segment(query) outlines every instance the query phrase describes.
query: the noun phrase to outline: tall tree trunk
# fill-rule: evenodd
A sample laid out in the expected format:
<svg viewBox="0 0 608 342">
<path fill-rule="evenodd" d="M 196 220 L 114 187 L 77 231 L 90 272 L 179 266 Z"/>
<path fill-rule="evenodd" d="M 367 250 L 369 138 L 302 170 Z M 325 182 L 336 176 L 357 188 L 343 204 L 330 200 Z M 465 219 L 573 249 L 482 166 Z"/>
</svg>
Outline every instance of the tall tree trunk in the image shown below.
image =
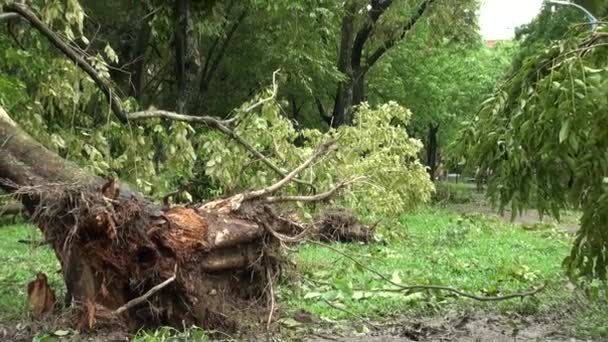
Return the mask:
<svg viewBox="0 0 608 342">
<path fill-rule="evenodd" d="M 352 113 L 349 112 L 352 105 L 353 94 L 352 83 L 352 70 L 351 66 L 352 50 L 352 43 L 354 36 L 354 25 L 357 3 L 352 0 L 345 5 L 346 6 L 341 28 L 341 40 L 337 66 L 339 71 L 346 75 L 346 80 L 341 81 L 338 85 L 334 105 L 332 126 L 337 127 L 343 125 L 352 123 Z"/>
<path fill-rule="evenodd" d="M 428 127 L 427 144 L 426 148 L 427 156 L 427 162 L 428 170 L 430 177 L 431 181 L 435 181 L 436 178 L 437 162 L 438 138 L 437 135 L 439 127 L 439 124 L 435 125 L 434 126 L 431 122 Z"/>
<path fill-rule="evenodd" d="M 176 81 L 177 85 L 176 108 L 178 112 L 185 113 L 188 108 L 188 102 L 194 98 L 193 93 L 195 86 L 196 80 L 199 74 L 200 64 L 200 54 L 198 48 L 198 36 L 194 26 L 194 22 L 190 10 L 190 0 L 176 0 L 174 12 L 175 20 L 174 35 L 175 47 Z"/>
<path fill-rule="evenodd" d="M 358 67 L 359 68 L 354 68 L 353 73 L 353 95 L 352 106 L 357 106 L 363 102 L 365 102 L 367 98 L 366 95 L 366 86 L 365 81 L 366 71 L 364 68 Z M 351 120 L 352 123 L 352 117 Z"/>
<path fill-rule="evenodd" d="M 146 53 L 149 43 L 151 35 L 151 22 L 154 17 L 153 8 L 147 0 L 142 1 L 144 8 L 145 17 L 141 19 L 139 30 L 138 29 L 135 45 L 131 53 L 131 59 L 133 62 L 131 70 L 131 80 L 130 95 L 136 97 L 141 102 L 142 93 L 145 79 Z"/>
</svg>

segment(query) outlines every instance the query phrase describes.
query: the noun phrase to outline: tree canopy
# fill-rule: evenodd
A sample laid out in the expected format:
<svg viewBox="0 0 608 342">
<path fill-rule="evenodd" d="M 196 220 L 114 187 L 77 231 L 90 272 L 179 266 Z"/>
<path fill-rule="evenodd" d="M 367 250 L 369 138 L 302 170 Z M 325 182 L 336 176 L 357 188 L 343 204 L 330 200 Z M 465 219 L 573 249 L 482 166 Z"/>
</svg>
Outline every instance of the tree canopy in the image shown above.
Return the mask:
<svg viewBox="0 0 608 342">
<path fill-rule="evenodd" d="M 538 209 L 542 214 L 549 214 L 559 218 L 561 211 L 582 208 L 581 226 L 571 255 L 566 261 L 573 276 L 583 275 L 605 279 L 608 266 L 606 227 L 608 220 L 608 117 L 605 111 L 608 87 L 606 71 L 608 53 L 605 43 L 608 31 L 602 26 L 594 30 L 587 25 L 578 25 L 574 21 L 567 30 L 562 26 L 567 19 L 582 15 L 565 8 L 560 15 L 552 16 L 550 7 L 546 7 L 540 17 L 522 32 L 527 32 L 520 58 L 516 58 L 514 71 L 494 95 L 486 101 L 477 115 L 463 129 L 461 138 L 468 165 L 479 169 L 479 177 L 488 177 L 488 195 L 501 209 L 510 205 L 514 216 L 530 206 Z"/>
</svg>

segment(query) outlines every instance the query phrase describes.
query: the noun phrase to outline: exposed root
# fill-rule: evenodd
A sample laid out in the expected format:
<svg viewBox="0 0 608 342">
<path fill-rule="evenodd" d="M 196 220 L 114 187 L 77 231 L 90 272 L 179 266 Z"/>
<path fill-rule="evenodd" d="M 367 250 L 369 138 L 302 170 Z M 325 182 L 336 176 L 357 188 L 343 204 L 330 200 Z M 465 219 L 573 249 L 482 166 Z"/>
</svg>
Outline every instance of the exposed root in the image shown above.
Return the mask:
<svg viewBox="0 0 608 342">
<path fill-rule="evenodd" d="M 369 227 L 359 222 L 358 218 L 349 210 L 342 208 L 336 208 L 325 211 L 316 219 L 315 228 L 315 233 L 321 241 L 328 241 L 351 242 L 357 241 L 367 243 L 373 241 L 374 231 L 375 227 Z"/>
<path fill-rule="evenodd" d="M 121 316 L 121 323 L 133 329 L 148 326 L 170 325 L 177 327 L 190 324 L 227 331 L 239 330 L 250 325 L 269 322 L 260 320 L 260 313 L 267 313 L 274 305 L 274 291 L 267 292 L 268 287 L 280 270 L 281 254 L 278 241 L 266 232 L 262 224 L 280 230 L 284 222 L 276 221 L 259 205 L 247 206 L 248 210 L 225 213 L 178 206 L 163 209 L 134 195 L 127 190 L 107 192 L 106 184 L 91 186 L 54 184 L 43 187 L 20 187 L 15 194 L 24 199 L 36 199 L 32 216 L 50 242 L 60 261 L 68 292 L 67 296 L 73 298 L 72 303 L 82 309 L 79 326 L 86 329 L 115 323 L 117 314 Z"/>
</svg>

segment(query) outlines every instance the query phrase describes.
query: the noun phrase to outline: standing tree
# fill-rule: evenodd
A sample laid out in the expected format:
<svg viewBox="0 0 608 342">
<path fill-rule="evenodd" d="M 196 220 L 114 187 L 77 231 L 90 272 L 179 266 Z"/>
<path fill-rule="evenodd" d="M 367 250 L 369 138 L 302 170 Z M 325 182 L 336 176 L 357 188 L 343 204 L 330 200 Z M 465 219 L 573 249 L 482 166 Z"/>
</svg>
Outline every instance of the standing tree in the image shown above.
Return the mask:
<svg viewBox="0 0 608 342">
<path fill-rule="evenodd" d="M 528 55 L 517 60 L 521 65 L 497 92 L 494 96 L 486 101 L 476 117 L 461 132 L 461 151 L 466 157 L 467 164 L 480 170 L 480 177 L 488 178 L 488 195 L 501 209 L 510 204 L 514 216 L 529 206 L 537 208 L 541 214 L 550 214 L 558 218 L 564 209 L 582 209 L 581 228 L 578 232 L 571 255 L 565 261 L 572 276 L 585 276 L 606 279 L 608 268 L 608 240 L 606 228 L 608 220 L 608 115 L 606 109 L 608 105 L 608 48 L 608 30 L 605 26 L 591 31 L 588 25 L 574 25 L 572 29 L 554 43 L 541 49 L 522 49 Z M 544 17 L 552 14 L 548 6 L 536 24 L 546 24 Z M 533 29 L 529 29 L 530 34 L 539 34 Z"/>
<path fill-rule="evenodd" d="M 403 40 L 421 31 L 416 29 L 421 21 L 426 20 L 428 25 L 434 26 L 439 24 L 449 26 L 451 36 L 463 35 L 458 39 L 466 40 L 468 35 L 476 30 L 475 11 L 478 5 L 477 1 L 455 1 L 425 0 L 397 1 L 385 0 L 363 1 L 351 0 L 345 2 L 342 19 L 340 44 L 337 67 L 345 76 L 345 80 L 339 83 L 334 100 L 333 114 L 331 120 L 333 127 L 352 124 L 354 106 L 358 105 L 366 100 L 366 75 L 387 52 L 391 50 Z M 444 32 L 445 27 L 433 31 L 441 37 Z"/>
<path fill-rule="evenodd" d="M 450 42 L 435 46 L 428 46 L 423 34 L 398 47 L 370 76 L 370 103 L 380 103 L 389 99 L 394 99 L 408 106 L 413 112 L 412 124 L 408 128 L 413 136 L 425 141 L 426 163 L 431 179 L 435 178 L 440 151 L 449 146 L 453 141 L 459 123 L 469 119 L 474 113 L 479 105 L 493 90 L 497 80 L 507 69 L 513 49 L 511 44 L 500 45 L 492 49 L 485 47 L 480 38 L 475 43 L 466 43 Z M 402 64 L 403 60 L 417 60 L 416 64 Z"/>
</svg>

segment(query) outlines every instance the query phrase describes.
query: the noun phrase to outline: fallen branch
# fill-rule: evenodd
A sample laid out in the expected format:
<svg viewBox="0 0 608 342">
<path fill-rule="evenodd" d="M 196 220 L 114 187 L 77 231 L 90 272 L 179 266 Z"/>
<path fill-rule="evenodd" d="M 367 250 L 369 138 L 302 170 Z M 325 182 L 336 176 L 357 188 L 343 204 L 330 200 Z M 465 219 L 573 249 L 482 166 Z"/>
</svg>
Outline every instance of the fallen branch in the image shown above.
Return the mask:
<svg viewBox="0 0 608 342">
<path fill-rule="evenodd" d="M 17 18 L 21 17 L 16 13 L 0 13 L 0 21 L 4 20 L 8 20 Z"/>
<path fill-rule="evenodd" d="M 479 296 L 467 293 L 451 287 L 438 285 L 403 285 L 395 282 L 383 274 L 366 265 L 349 255 L 327 244 L 316 241 L 309 240 L 310 243 L 329 249 L 342 256 L 352 261 L 359 266 L 376 275 L 391 285 L 398 287 L 395 289 L 383 289 L 382 292 L 400 292 L 416 290 L 435 290 L 451 292 L 460 296 L 480 301 L 501 301 L 516 298 L 522 298 L 534 295 L 545 289 L 546 285 L 544 284 L 539 287 L 529 291 L 510 294 L 502 296 Z"/>
<path fill-rule="evenodd" d="M 153 287 L 143 295 L 139 297 L 133 299 L 128 302 L 114 311 L 114 315 L 119 315 L 128 310 L 146 301 L 150 297 L 161 290 L 165 287 L 172 283 L 176 278 L 177 270 L 177 266 L 176 264 L 174 275 L 161 283 Z"/>
<path fill-rule="evenodd" d="M 326 304 L 335 309 L 343 312 L 361 321 L 371 327 L 377 330 L 381 330 L 379 326 L 375 324 L 361 316 L 354 313 L 344 308 L 339 307 L 336 305 L 325 299 L 322 299 Z"/>
<path fill-rule="evenodd" d="M 243 198 L 243 201 L 257 199 L 273 193 L 279 190 L 297 176 L 301 172 L 305 169 L 316 160 L 330 151 L 331 147 L 335 145 L 335 141 L 332 140 L 327 142 L 320 145 L 310 158 L 301 164 L 293 170 L 282 179 L 276 183 L 271 185 L 268 187 L 259 190 L 251 191 L 242 194 Z"/>
<path fill-rule="evenodd" d="M 263 201 L 267 203 L 292 202 L 317 202 L 325 200 L 331 197 L 336 194 L 339 190 L 359 181 L 366 177 L 357 177 L 342 182 L 333 188 L 323 193 L 318 194 L 310 196 L 276 196 L 266 197 Z"/>
<path fill-rule="evenodd" d="M 127 116 L 128 119 L 134 121 L 143 119 L 158 118 L 162 118 L 176 121 L 180 121 L 192 123 L 201 123 L 218 130 L 229 138 L 235 141 L 257 158 L 265 164 L 276 173 L 283 177 L 287 176 L 286 172 L 282 170 L 244 139 L 226 125 L 231 121 L 224 121 L 208 116 L 196 116 L 186 115 L 164 110 L 148 110 L 146 111 L 142 111 L 130 113 Z M 314 188 L 313 184 L 299 179 L 294 179 L 294 182 Z"/>
<path fill-rule="evenodd" d="M 110 86 L 85 59 L 66 43 L 54 32 L 47 26 L 29 9 L 25 5 L 14 2 L 4 5 L 4 11 L 15 13 L 22 17 L 26 20 L 52 43 L 56 47 L 60 50 L 79 67 L 89 75 L 105 95 L 109 102 L 113 112 L 121 122 L 126 123 L 127 118 L 122 108 L 122 102 L 112 90 Z"/>
</svg>

